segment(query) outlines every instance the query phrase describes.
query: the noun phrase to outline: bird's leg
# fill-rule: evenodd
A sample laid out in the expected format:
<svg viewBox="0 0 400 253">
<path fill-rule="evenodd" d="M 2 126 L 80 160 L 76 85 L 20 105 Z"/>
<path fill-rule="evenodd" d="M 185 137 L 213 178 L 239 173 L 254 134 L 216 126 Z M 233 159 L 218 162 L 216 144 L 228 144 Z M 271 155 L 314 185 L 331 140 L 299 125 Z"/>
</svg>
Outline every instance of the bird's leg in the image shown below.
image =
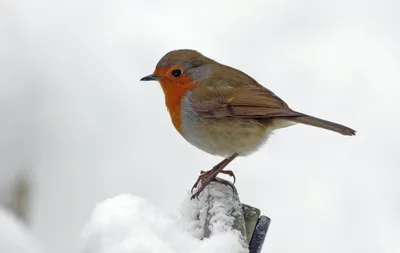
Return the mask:
<svg viewBox="0 0 400 253">
<path fill-rule="evenodd" d="M 212 169 L 207 171 L 203 171 L 199 172 L 201 173 L 194 185 L 192 186 L 191 193 L 193 193 L 193 191 L 197 186 L 200 181 L 205 178 L 213 171 L 218 169 L 225 161 L 226 163 L 227 158 L 226 158 L 212 168 Z"/>
<path fill-rule="evenodd" d="M 219 173 L 221 173 L 226 166 L 238 156 L 238 155 L 239 154 L 235 153 L 233 155 L 225 159 L 214 167 L 212 170 L 208 171 L 201 175 L 195 184 L 194 188 L 195 188 L 200 180 L 202 184 L 201 184 L 200 188 L 196 191 L 196 193 L 191 196 L 191 199 L 193 199 L 199 196 L 199 195 L 209 183 L 213 181 Z M 230 173 L 229 171 L 226 172 Z"/>
<path fill-rule="evenodd" d="M 235 184 L 236 180 L 236 178 L 232 170 L 223 170 L 218 173 L 220 174 L 225 174 L 231 177 L 233 177 L 234 182 L 232 183 Z M 204 174 L 209 173 L 217 168 L 216 167 L 215 165 L 212 170 L 206 171 L 201 171 L 201 175 L 199 176 L 200 180 L 202 178 Z M 225 159 L 224 160 L 225 162 Z M 199 182 L 199 179 L 198 180 Z"/>
<path fill-rule="evenodd" d="M 236 178 L 232 170 L 222 170 L 217 174 L 225 174 L 231 177 L 233 177 L 233 182 L 232 184 L 234 185 L 236 181 Z M 207 171 L 210 173 L 211 173 L 211 171 Z"/>
<path fill-rule="evenodd" d="M 199 182 L 205 178 L 214 171 L 218 169 L 221 165 L 227 161 L 227 158 L 226 158 L 212 168 L 211 170 L 206 171 L 202 171 L 200 172 L 201 174 L 198 178 L 194 185 L 192 186 L 191 193 L 193 193 L 193 191 L 197 186 Z M 218 173 L 229 175 L 229 176 L 233 177 L 233 184 L 235 184 L 236 180 L 236 178 L 233 172 L 234 171 L 228 170 L 223 170 Z"/>
<path fill-rule="evenodd" d="M 201 171 L 201 175 L 200 175 L 195 183 L 192 187 L 191 192 L 193 195 L 193 191 L 197 186 L 198 184 L 214 171 L 219 168 L 217 166 L 216 164 L 211 170 L 207 171 Z M 223 170 L 218 173 L 219 174 L 225 174 L 230 176 L 233 177 L 233 183 L 229 183 L 224 180 L 217 180 L 217 178 L 214 178 L 213 181 L 217 181 L 223 184 L 227 185 L 232 186 L 235 184 L 236 180 L 236 178 L 232 170 Z"/>
</svg>

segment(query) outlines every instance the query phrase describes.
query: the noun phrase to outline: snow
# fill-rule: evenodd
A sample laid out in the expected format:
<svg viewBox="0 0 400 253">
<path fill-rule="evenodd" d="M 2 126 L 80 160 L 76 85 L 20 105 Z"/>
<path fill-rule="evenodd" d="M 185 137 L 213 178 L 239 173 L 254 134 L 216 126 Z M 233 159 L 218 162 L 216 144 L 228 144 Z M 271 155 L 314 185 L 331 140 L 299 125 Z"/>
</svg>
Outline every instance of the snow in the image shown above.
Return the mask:
<svg viewBox="0 0 400 253">
<path fill-rule="evenodd" d="M 209 187 L 205 191 L 199 199 L 191 200 L 189 195 L 184 201 L 176 214 L 167 214 L 161 211 L 154 205 L 142 197 L 129 194 L 121 194 L 106 200 L 98 204 L 92 213 L 90 221 L 85 226 L 81 235 L 84 240 L 86 252 L 91 253 L 155 253 L 159 252 L 168 253 L 218 253 L 222 252 L 239 253 L 249 252 L 239 231 L 232 229 L 234 218 L 235 202 L 225 198 L 225 202 L 214 201 L 212 206 L 207 198 Z M 203 239 L 207 211 L 209 211 L 211 219 L 209 220 L 210 236 Z M 222 194 L 214 190 L 213 194 Z"/>
<path fill-rule="evenodd" d="M 43 253 L 44 251 L 36 241 L 27 227 L 17 218 L 10 212 L 4 208 L 0 207 L 0 253 Z"/>
</svg>

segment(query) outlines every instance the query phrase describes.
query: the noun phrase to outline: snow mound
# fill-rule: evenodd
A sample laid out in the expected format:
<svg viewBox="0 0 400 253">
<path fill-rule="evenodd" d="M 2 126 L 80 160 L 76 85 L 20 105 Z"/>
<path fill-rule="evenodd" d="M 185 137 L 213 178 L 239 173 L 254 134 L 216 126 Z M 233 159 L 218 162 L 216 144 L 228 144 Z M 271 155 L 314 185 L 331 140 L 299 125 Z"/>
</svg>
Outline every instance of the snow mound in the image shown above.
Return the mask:
<svg viewBox="0 0 400 253">
<path fill-rule="evenodd" d="M 0 207 L 0 253 L 42 253 L 44 252 L 31 233 L 27 227 L 14 215 L 10 212 Z"/>
<path fill-rule="evenodd" d="M 85 241 L 86 253 L 171 253 L 241 253 L 248 252 L 247 246 L 242 239 L 239 232 L 231 229 L 233 218 L 227 215 L 216 215 L 210 223 L 212 225 L 210 237 L 202 239 L 204 234 L 204 225 L 208 208 L 206 199 L 202 197 L 198 200 L 191 201 L 188 196 L 182 204 L 178 213 L 174 215 L 169 215 L 162 212 L 144 198 L 128 194 L 122 194 L 106 200 L 97 205 L 93 212 L 90 220 L 85 226 L 81 235 Z M 223 210 L 219 213 L 229 213 Z M 223 206 L 214 208 L 227 208 Z"/>
</svg>

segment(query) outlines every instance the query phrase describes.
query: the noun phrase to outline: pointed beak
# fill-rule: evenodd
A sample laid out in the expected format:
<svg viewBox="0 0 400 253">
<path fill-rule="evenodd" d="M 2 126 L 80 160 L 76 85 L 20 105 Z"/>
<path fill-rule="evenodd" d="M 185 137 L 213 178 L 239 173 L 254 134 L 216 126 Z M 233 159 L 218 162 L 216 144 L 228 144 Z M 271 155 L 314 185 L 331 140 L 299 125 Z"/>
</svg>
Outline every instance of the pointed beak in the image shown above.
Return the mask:
<svg viewBox="0 0 400 253">
<path fill-rule="evenodd" d="M 158 76 L 154 74 L 149 74 L 151 75 L 148 75 L 140 79 L 140 81 L 155 81 L 159 79 L 159 76 Z"/>
</svg>

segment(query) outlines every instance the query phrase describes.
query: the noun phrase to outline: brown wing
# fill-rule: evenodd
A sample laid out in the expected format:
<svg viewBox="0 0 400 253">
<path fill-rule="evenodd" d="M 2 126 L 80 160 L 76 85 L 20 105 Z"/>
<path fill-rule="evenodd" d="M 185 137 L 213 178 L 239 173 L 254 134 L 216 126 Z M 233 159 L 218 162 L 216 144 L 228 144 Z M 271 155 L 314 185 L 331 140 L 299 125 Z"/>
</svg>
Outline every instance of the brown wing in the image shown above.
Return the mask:
<svg viewBox="0 0 400 253">
<path fill-rule="evenodd" d="M 217 73 L 213 78 L 203 81 L 201 85 L 195 89 L 190 97 L 190 100 L 195 111 L 200 115 L 204 117 L 217 117 L 260 118 L 287 117 L 292 117 L 302 115 L 291 110 L 286 103 L 272 92 L 259 84 L 255 80 L 243 73 L 237 70 L 227 70 L 233 73 L 226 73 L 226 69 L 223 77 Z"/>
</svg>

